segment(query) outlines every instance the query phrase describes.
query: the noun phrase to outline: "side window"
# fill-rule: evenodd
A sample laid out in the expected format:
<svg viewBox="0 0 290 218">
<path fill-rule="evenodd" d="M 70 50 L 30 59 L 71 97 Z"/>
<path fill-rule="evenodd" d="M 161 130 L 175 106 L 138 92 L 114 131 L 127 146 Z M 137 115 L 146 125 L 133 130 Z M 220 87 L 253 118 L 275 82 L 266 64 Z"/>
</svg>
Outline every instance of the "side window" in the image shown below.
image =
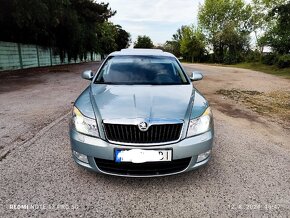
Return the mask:
<svg viewBox="0 0 290 218">
<path fill-rule="evenodd" d="M 178 71 L 173 63 L 171 63 L 171 67 L 173 68 L 174 75 L 177 76 L 179 75 Z"/>
<path fill-rule="evenodd" d="M 108 74 L 108 69 L 111 61 L 109 59 L 102 68 L 97 77 L 96 81 L 103 82 L 107 81 L 106 80 L 106 78 Z"/>
<path fill-rule="evenodd" d="M 104 76 L 108 74 L 108 70 L 107 70 L 109 65 L 107 62 L 106 64 L 101 71 L 100 74 Z"/>
<path fill-rule="evenodd" d="M 184 84 L 185 82 L 186 84 L 187 80 L 184 74 L 179 66 L 176 62 L 173 63 L 174 67 L 174 71 L 175 71 L 177 76 L 178 76 Z"/>
</svg>

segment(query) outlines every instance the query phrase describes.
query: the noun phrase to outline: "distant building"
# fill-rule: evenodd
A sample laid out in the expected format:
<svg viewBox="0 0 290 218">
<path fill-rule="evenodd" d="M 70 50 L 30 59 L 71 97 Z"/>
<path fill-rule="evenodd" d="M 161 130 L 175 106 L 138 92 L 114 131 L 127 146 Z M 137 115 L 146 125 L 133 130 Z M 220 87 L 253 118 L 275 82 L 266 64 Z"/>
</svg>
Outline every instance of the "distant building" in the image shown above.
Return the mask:
<svg viewBox="0 0 290 218">
<path fill-rule="evenodd" d="M 262 51 L 264 51 L 261 53 L 265 55 L 273 52 L 272 48 L 269 46 L 264 46 Z"/>
</svg>

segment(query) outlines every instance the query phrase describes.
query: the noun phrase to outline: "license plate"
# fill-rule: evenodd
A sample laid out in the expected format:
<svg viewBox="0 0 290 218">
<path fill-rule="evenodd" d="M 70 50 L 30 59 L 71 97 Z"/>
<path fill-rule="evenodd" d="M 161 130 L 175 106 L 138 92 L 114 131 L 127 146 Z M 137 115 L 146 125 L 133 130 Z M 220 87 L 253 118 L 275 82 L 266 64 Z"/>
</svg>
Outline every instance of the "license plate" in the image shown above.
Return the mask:
<svg viewBox="0 0 290 218">
<path fill-rule="evenodd" d="M 151 150 L 135 149 L 131 149 L 129 150 L 115 150 L 115 162 L 128 162 L 137 163 L 154 162 L 171 161 L 172 159 L 172 150 Z"/>
</svg>

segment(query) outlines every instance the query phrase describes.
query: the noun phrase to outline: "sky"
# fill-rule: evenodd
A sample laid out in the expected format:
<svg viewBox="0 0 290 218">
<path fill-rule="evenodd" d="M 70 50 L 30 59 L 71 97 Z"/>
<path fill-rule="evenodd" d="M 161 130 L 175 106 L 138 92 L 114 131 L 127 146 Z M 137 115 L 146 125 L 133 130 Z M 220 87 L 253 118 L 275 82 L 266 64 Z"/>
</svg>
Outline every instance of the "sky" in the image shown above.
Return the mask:
<svg viewBox="0 0 290 218">
<path fill-rule="evenodd" d="M 177 29 L 183 25 L 196 24 L 197 22 L 197 16 L 199 4 L 204 2 L 204 0 L 179 0 L 181 1 L 173 0 L 125 0 L 104 0 L 101 2 L 109 3 L 111 9 L 117 11 L 116 15 L 110 19 L 113 23 L 121 25 L 125 30 L 131 34 L 132 38 L 132 42 L 136 41 L 137 35 L 146 35 L 150 37 L 155 45 L 162 44 L 171 39 L 173 34 L 177 31 Z"/>
</svg>

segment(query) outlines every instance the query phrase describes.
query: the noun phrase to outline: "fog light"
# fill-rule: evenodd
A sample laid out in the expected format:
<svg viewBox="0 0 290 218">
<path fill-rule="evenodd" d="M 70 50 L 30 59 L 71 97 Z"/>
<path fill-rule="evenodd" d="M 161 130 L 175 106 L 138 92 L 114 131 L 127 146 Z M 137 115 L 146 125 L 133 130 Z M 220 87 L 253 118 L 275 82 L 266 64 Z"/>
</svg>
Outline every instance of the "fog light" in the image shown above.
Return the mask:
<svg viewBox="0 0 290 218">
<path fill-rule="evenodd" d="M 208 151 L 199 155 L 198 156 L 197 161 L 195 162 L 200 162 L 208 158 L 211 152 L 211 150 L 208 150 Z"/>
<path fill-rule="evenodd" d="M 78 152 L 74 151 L 73 152 L 73 153 L 77 159 L 83 162 L 88 163 L 89 163 L 88 160 L 87 156 Z"/>
</svg>

